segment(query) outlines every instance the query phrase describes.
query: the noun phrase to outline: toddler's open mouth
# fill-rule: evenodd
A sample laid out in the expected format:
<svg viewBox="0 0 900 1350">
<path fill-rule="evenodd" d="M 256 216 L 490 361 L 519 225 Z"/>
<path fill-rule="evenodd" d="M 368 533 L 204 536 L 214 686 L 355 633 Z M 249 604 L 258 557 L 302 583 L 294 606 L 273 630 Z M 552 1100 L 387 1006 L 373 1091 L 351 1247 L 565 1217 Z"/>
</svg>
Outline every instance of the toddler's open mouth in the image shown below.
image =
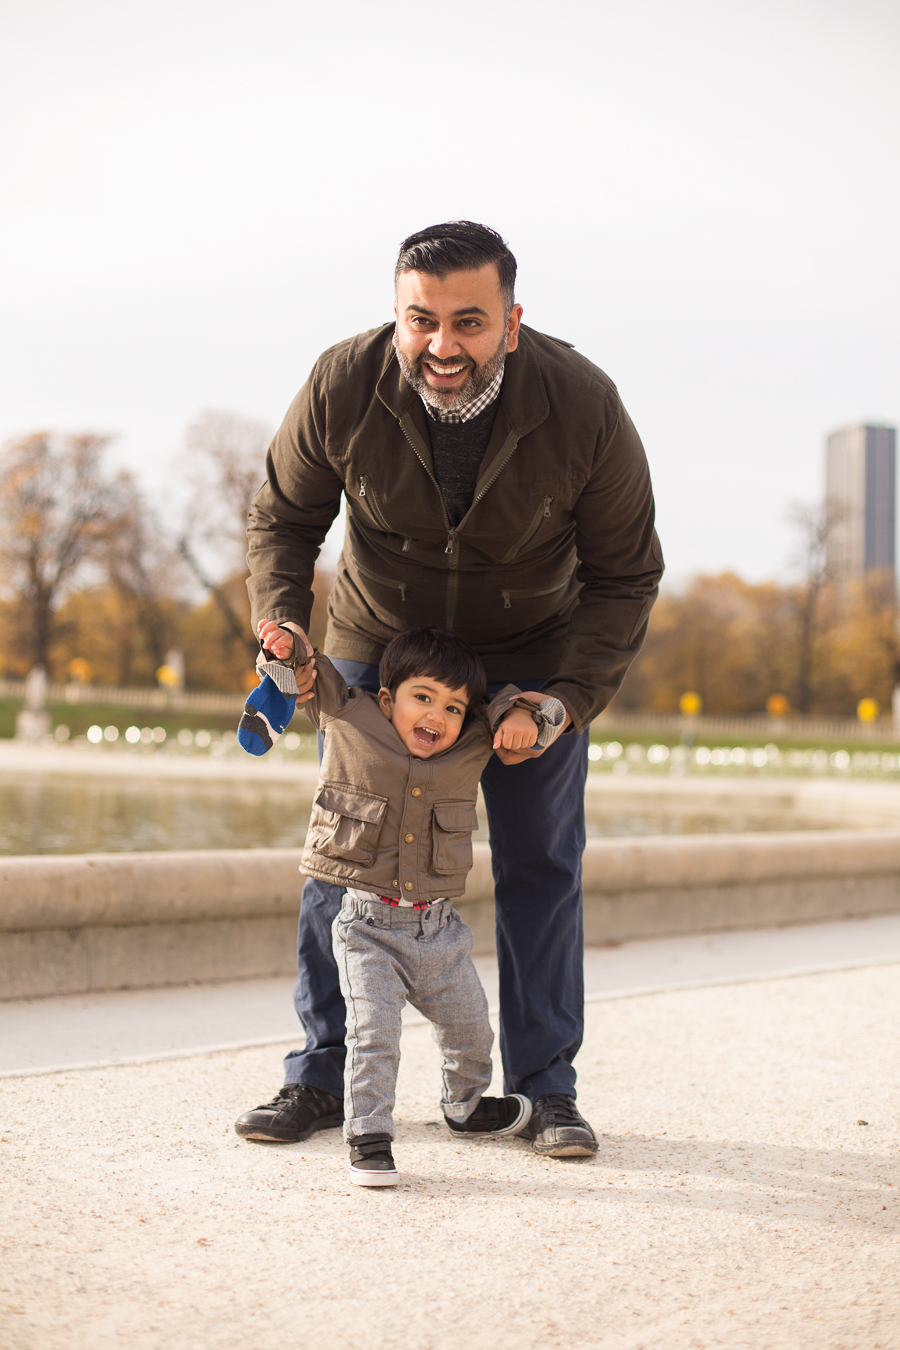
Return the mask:
<svg viewBox="0 0 900 1350">
<path fill-rule="evenodd" d="M 413 730 L 413 736 L 417 744 L 425 748 L 431 748 L 435 745 L 439 738 L 439 733 L 431 729 L 424 727 L 415 727 Z"/>
</svg>

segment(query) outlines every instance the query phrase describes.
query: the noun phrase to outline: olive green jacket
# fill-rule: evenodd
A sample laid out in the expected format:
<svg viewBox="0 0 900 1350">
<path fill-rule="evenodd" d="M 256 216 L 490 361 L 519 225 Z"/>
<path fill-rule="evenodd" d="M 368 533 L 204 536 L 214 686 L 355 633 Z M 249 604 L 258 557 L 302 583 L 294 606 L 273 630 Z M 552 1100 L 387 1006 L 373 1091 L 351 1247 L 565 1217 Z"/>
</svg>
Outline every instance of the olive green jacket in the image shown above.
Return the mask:
<svg viewBox="0 0 900 1350">
<path fill-rule="evenodd" d="M 317 655 L 314 697 L 302 707 L 323 736 L 323 755 L 301 867 L 305 874 L 333 884 L 356 887 L 400 899 L 424 901 L 462 896 L 473 859 L 472 832 L 477 828 L 476 797 L 480 776 L 491 755 L 494 730 L 520 692 L 510 684 L 493 698 L 487 708 L 468 717 L 454 746 L 425 760 L 411 755 L 373 694 L 348 686 L 327 658 Z"/>
<path fill-rule="evenodd" d="M 508 356 L 500 401 L 470 510 L 454 529 L 448 520 L 433 468 L 425 409 L 402 374 L 392 347 L 393 324 L 339 343 L 321 356 L 269 449 L 266 481 L 251 505 L 248 564 L 253 620 L 291 621 L 308 630 L 315 562 L 322 541 L 346 494 L 347 530 L 329 610 L 326 648 L 330 656 L 376 664 L 391 637 L 417 623 L 454 629 L 481 654 L 490 681 L 545 679 L 544 690 L 561 699 L 579 731 L 611 700 L 642 643 L 664 564 L 654 529 L 654 502 L 643 447 L 610 379 L 567 344 L 522 326 L 517 350 Z"/>
</svg>

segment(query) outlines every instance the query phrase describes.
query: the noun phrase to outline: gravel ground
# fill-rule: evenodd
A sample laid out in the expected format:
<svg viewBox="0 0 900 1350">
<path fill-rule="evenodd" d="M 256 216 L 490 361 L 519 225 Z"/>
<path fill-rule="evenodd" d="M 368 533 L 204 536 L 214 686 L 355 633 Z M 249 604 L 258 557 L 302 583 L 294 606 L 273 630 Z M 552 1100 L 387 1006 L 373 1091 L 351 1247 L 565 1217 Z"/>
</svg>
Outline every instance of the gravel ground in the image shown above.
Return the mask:
<svg viewBox="0 0 900 1350">
<path fill-rule="evenodd" d="M 900 966 L 624 998 L 589 1006 L 587 1041 L 579 1059 L 582 1108 L 603 1135 L 597 1159 L 564 1162 L 536 1157 L 521 1141 L 458 1142 L 438 1123 L 436 1051 L 424 1025 L 404 1030 L 395 1155 L 404 1183 L 394 1190 L 363 1191 L 347 1183 L 345 1150 L 336 1131 L 287 1147 L 241 1143 L 231 1129 L 236 1114 L 271 1095 L 279 1080 L 277 1047 L 0 1082 L 2 1184 L 0 1195 L 0 1346 L 4 1350 L 275 1350 L 321 1344 L 324 1350 L 447 1350 L 492 1344 L 503 1350 L 562 1347 L 763 1350 L 892 1350 L 900 1345 Z"/>
</svg>

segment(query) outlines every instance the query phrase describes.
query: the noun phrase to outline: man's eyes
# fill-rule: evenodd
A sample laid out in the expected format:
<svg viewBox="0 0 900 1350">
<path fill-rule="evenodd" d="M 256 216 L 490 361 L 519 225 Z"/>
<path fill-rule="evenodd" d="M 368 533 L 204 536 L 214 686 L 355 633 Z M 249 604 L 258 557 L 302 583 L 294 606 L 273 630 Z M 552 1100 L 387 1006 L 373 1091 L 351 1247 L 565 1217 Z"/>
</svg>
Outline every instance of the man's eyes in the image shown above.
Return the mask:
<svg viewBox="0 0 900 1350">
<path fill-rule="evenodd" d="M 412 326 L 422 328 L 434 328 L 438 326 L 435 321 L 423 316 L 412 316 L 409 322 Z M 481 321 L 476 318 L 461 319 L 457 323 L 457 327 L 464 328 L 477 328 L 481 327 Z"/>
</svg>

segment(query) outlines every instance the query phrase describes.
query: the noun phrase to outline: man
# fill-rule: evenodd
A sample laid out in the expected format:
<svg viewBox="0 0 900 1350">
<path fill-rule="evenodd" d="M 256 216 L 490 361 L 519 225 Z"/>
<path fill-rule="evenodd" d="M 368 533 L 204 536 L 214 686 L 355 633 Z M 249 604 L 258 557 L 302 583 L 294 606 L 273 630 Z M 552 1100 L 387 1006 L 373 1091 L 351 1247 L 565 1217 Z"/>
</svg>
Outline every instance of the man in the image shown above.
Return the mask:
<svg viewBox="0 0 900 1350">
<path fill-rule="evenodd" d="M 317 552 L 345 494 L 347 531 L 331 599 L 325 649 L 348 683 L 377 691 L 380 654 L 397 633 L 419 623 L 455 630 L 479 651 L 493 690 L 507 683 L 560 699 L 567 713 L 565 733 L 546 751 L 505 755 L 516 771 L 489 764 L 482 781 L 491 839 L 496 903 L 504 1090 L 532 1100 L 531 1147 L 550 1156 L 589 1155 L 598 1148 L 594 1132 L 576 1109 L 574 1060 L 583 1032 L 581 857 L 584 845 L 583 798 L 589 724 L 615 694 L 641 645 L 662 570 L 648 469 L 641 443 L 609 378 L 565 343 L 524 327 L 514 293 L 516 262 L 499 234 L 465 220 L 432 227 L 404 240 L 396 266 L 396 322 L 347 340 L 323 354 L 290 410 L 268 453 L 268 478 L 251 507 L 249 567 L 253 620 L 266 647 L 283 660 L 312 653 L 306 637 Z M 241 1116 L 235 1130 L 245 1138 L 290 1142 L 341 1122 L 345 1009 L 331 952 L 331 924 L 340 906 L 342 888 L 307 879 L 303 892 L 295 1005 L 306 1031 L 305 1050 L 287 1055 L 285 1086 L 273 1101 Z M 310 697 L 314 670 L 297 670 L 301 699 Z"/>
</svg>

